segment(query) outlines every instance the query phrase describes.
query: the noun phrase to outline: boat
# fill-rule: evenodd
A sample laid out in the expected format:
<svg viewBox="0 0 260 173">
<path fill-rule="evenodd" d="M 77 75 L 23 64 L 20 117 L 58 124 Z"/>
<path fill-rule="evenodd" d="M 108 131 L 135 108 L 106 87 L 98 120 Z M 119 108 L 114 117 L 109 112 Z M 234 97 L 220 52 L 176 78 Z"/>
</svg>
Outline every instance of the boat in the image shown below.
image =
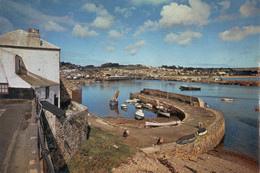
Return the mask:
<svg viewBox="0 0 260 173">
<path fill-rule="evenodd" d="M 197 87 L 187 86 L 180 86 L 180 88 L 179 88 L 181 91 L 186 90 L 201 90 L 201 87 Z"/>
<path fill-rule="evenodd" d="M 154 127 L 165 126 L 172 126 L 180 124 L 180 120 L 176 121 L 174 121 L 162 123 L 152 122 L 146 121 L 145 125 L 148 126 Z"/>
<path fill-rule="evenodd" d="M 110 100 L 110 106 L 117 106 L 118 104 L 118 100 L 117 100 L 119 93 L 119 89 L 115 94 L 112 100 Z"/>
<path fill-rule="evenodd" d="M 144 118 L 144 114 L 142 110 L 137 110 L 135 114 L 135 118 L 139 120 L 145 119 Z"/>
<path fill-rule="evenodd" d="M 222 101 L 229 102 L 233 102 L 235 100 L 232 98 L 221 98 Z"/>
<path fill-rule="evenodd" d="M 145 103 L 147 104 L 143 104 L 143 107 L 148 109 L 152 109 L 153 107 L 153 105 L 149 103 Z"/>
<path fill-rule="evenodd" d="M 158 115 L 161 115 L 169 118 L 170 116 L 170 112 L 167 112 L 163 110 L 158 110 Z"/>
<path fill-rule="evenodd" d="M 206 134 L 207 132 L 206 128 L 200 128 L 197 132 L 198 137 L 199 136 L 202 136 Z"/>
<path fill-rule="evenodd" d="M 194 133 L 186 136 L 184 136 L 178 139 L 176 143 L 179 144 L 185 144 L 194 142 L 196 138 L 196 136 Z"/>
<path fill-rule="evenodd" d="M 127 105 L 125 104 L 121 104 L 121 108 L 123 109 L 127 109 Z"/>
<path fill-rule="evenodd" d="M 143 106 L 139 103 L 136 103 L 135 106 L 137 109 L 141 109 L 142 107 Z"/>
<path fill-rule="evenodd" d="M 139 101 L 141 100 L 135 98 L 133 99 L 128 99 L 124 102 L 130 104 L 135 104 Z"/>
</svg>

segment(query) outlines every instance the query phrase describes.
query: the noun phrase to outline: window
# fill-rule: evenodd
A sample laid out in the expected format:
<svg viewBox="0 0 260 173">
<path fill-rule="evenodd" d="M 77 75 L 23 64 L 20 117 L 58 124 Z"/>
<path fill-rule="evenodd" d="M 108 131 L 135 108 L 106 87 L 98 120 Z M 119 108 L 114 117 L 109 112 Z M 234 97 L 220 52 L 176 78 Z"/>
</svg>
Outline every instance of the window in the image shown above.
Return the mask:
<svg viewBox="0 0 260 173">
<path fill-rule="evenodd" d="M 45 86 L 45 91 L 46 97 L 44 98 L 48 99 L 49 97 L 49 86 L 47 86 L 46 88 Z"/>
<path fill-rule="evenodd" d="M 0 94 L 8 94 L 8 84 L 6 84 L 0 83 Z"/>
</svg>

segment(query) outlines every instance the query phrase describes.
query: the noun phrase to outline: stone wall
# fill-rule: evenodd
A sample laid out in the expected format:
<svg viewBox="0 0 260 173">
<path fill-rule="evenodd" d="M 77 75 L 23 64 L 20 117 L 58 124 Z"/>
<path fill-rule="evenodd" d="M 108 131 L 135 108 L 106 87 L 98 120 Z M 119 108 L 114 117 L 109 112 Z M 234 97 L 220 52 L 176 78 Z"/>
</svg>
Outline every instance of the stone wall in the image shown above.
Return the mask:
<svg viewBox="0 0 260 173">
<path fill-rule="evenodd" d="M 170 143 L 165 144 L 160 146 L 151 147 L 140 149 L 144 152 L 149 156 L 153 157 L 153 155 L 161 156 L 166 155 L 170 158 L 173 154 L 174 155 L 184 158 L 195 158 L 199 156 L 199 155 L 215 148 L 221 141 L 224 137 L 225 133 L 225 121 L 224 117 L 221 112 L 212 109 L 206 108 L 208 112 L 209 111 L 213 112 L 216 116 L 216 118 L 214 122 L 208 127 L 207 128 L 207 134 L 203 136 L 197 136 L 196 134 L 196 139 L 194 142 L 185 144 L 177 144 L 176 142 Z"/>
<path fill-rule="evenodd" d="M 140 92 L 147 95 L 151 95 L 163 98 L 167 98 L 170 99 L 184 102 L 195 105 L 199 105 L 199 101 L 198 98 L 185 95 L 180 94 L 172 93 L 167 92 L 153 89 L 148 89 L 146 88 L 144 89 Z"/>
<path fill-rule="evenodd" d="M 64 169 L 66 166 L 66 164 L 77 151 L 79 147 L 83 144 L 83 142 L 87 140 L 87 129 L 88 123 L 87 119 L 88 115 L 88 110 L 85 106 L 75 103 L 77 102 L 72 102 L 73 106 L 72 105 L 73 110 L 67 110 L 66 116 L 59 119 L 54 115 L 50 112 L 44 109 L 44 114 L 46 118 L 47 124 L 49 126 L 49 130 L 44 130 L 47 132 L 48 142 L 50 153 L 55 169 L 56 170 Z"/>
</svg>

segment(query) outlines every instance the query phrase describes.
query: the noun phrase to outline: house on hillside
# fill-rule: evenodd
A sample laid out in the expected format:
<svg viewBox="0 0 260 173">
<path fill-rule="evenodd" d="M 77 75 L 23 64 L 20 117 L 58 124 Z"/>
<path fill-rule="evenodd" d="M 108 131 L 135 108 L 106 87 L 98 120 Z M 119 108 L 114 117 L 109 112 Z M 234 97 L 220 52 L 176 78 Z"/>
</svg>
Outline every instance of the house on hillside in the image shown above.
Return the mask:
<svg viewBox="0 0 260 173">
<path fill-rule="evenodd" d="M 20 29 L 12 32 L 10 32 L 0 36 L 0 98 L 18 98 L 31 99 L 37 96 L 40 100 L 44 100 L 49 102 L 59 107 L 60 103 L 60 79 L 59 74 L 60 52 L 60 48 L 50 43 L 41 39 L 39 34 L 39 30 L 35 31 L 35 29 L 28 28 L 28 32 Z"/>
</svg>

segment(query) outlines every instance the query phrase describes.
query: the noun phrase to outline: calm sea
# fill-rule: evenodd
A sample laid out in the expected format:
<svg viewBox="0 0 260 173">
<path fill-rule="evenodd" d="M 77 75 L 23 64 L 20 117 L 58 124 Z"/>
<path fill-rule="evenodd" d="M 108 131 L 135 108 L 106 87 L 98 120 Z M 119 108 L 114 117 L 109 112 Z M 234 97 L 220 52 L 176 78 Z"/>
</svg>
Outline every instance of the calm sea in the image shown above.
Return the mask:
<svg viewBox="0 0 260 173">
<path fill-rule="evenodd" d="M 211 108 L 221 111 L 224 115 L 226 123 L 226 131 L 224 145 L 225 150 L 245 155 L 258 160 L 259 141 L 258 124 L 258 118 L 259 112 L 255 112 L 255 107 L 259 105 L 259 87 L 251 87 L 231 85 L 208 84 L 164 81 L 144 80 L 132 80 L 130 81 L 120 81 L 86 84 L 88 85 L 82 85 L 82 103 L 89 108 L 89 111 L 94 114 L 101 117 L 121 117 L 134 118 L 135 108 L 133 105 L 128 105 L 128 109 L 126 112 L 120 108 L 120 104 L 124 103 L 125 100 L 129 98 L 131 92 L 138 92 L 144 88 L 150 88 L 193 96 L 201 98 L 208 103 Z M 118 99 L 119 105 L 117 110 L 111 109 L 109 105 L 109 100 L 112 99 L 115 93 L 120 88 L 120 93 Z M 181 85 L 192 86 L 197 86 L 201 87 L 201 91 L 180 91 L 179 88 Z M 234 98 L 234 102 L 226 102 L 220 101 L 222 97 Z M 144 111 L 146 117 L 156 117 L 154 113 L 148 111 Z"/>
</svg>

